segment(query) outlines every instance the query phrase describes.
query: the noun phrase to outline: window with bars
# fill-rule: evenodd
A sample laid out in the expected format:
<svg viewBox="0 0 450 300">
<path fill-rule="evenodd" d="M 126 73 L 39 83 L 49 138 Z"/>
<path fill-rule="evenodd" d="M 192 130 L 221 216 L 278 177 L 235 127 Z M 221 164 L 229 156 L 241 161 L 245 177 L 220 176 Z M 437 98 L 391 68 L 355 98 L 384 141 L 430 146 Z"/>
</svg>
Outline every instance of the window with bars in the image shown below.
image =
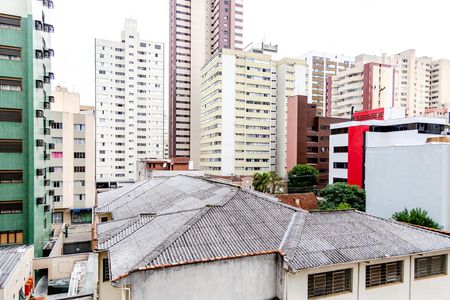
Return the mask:
<svg viewBox="0 0 450 300">
<path fill-rule="evenodd" d="M 415 260 L 415 278 L 421 278 L 438 275 L 442 275 L 447 273 L 447 267 L 446 269 L 447 259 L 447 255 L 439 255 L 437 256 L 433 256 L 417 258 Z"/>
<path fill-rule="evenodd" d="M 5 183 L 22 183 L 23 181 L 23 171 L 21 170 L 0 170 L 0 184 Z"/>
<path fill-rule="evenodd" d="M 352 291 L 352 269 L 345 269 L 343 270 L 339 270 L 328 272 L 308 275 L 308 298 L 312 298 L 332 294 Z"/>
<path fill-rule="evenodd" d="M 103 260 L 103 282 L 108 281 L 110 280 L 109 267 L 108 259 L 106 258 L 104 259 Z"/>
<path fill-rule="evenodd" d="M 403 282 L 403 261 L 397 261 L 396 262 L 386 263 L 366 266 L 366 287 L 371 287 L 393 283 L 399 282 Z"/>
<path fill-rule="evenodd" d="M 22 140 L 16 139 L 12 140 L 8 139 L 0 139 L 0 153 L 22 153 Z"/>
</svg>

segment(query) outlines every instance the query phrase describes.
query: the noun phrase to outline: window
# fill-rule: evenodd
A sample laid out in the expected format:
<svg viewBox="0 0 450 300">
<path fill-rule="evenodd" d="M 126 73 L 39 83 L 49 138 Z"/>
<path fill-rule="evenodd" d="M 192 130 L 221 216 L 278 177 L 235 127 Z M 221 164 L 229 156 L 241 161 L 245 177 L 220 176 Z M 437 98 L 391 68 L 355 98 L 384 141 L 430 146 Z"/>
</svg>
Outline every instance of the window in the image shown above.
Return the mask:
<svg viewBox="0 0 450 300">
<path fill-rule="evenodd" d="M 74 194 L 74 201 L 84 201 L 85 199 L 85 194 Z"/>
<path fill-rule="evenodd" d="M 437 256 L 433 256 L 417 258 L 415 260 L 415 268 L 414 272 L 415 274 L 415 278 L 422 278 L 431 276 L 440 275 L 446 274 L 447 255 L 439 255 Z"/>
<path fill-rule="evenodd" d="M 18 200 L 16 201 L 10 201 L 0 202 L 0 214 L 18 214 L 23 212 L 23 206 L 22 201 Z"/>
<path fill-rule="evenodd" d="M 0 91 L 19 91 L 19 93 L 22 89 L 21 80 L 20 78 L 10 78 L 0 77 Z"/>
<path fill-rule="evenodd" d="M 85 172 L 85 167 L 83 166 L 75 166 L 74 168 L 74 172 L 76 173 L 80 173 Z"/>
<path fill-rule="evenodd" d="M 0 139 L 0 153 L 22 153 L 22 140 L 17 139 L 13 140 L 5 139 Z"/>
<path fill-rule="evenodd" d="M 0 59 L 13 60 L 20 61 L 21 59 L 21 48 L 6 46 L 4 46 L 0 45 Z"/>
<path fill-rule="evenodd" d="M 337 146 L 339 147 L 334 147 L 334 153 L 347 153 L 348 151 L 348 146 Z"/>
<path fill-rule="evenodd" d="M 339 128 L 335 129 L 332 129 L 331 132 L 332 135 L 339 134 L 347 134 L 348 132 L 348 128 Z"/>
<path fill-rule="evenodd" d="M 56 202 L 61 202 L 63 200 L 63 196 L 61 195 L 57 195 L 53 196 L 53 201 Z"/>
<path fill-rule="evenodd" d="M 75 180 L 74 183 L 74 187 L 84 187 L 85 185 L 85 181 L 83 180 Z"/>
<path fill-rule="evenodd" d="M 109 263 L 107 258 L 104 258 L 103 261 L 103 282 L 108 281 L 110 280 L 109 267 Z"/>
<path fill-rule="evenodd" d="M 63 171 L 63 167 L 53 167 L 53 172 L 56 173 L 62 173 Z"/>
<path fill-rule="evenodd" d="M 63 129 L 63 124 L 59 122 L 53 122 L 52 124 L 52 128 L 55 129 Z"/>
<path fill-rule="evenodd" d="M 52 137 L 52 143 L 55 144 L 62 144 L 63 139 L 61 138 L 63 137 Z"/>
<path fill-rule="evenodd" d="M 85 158 L 85 152 L 74 152 L 74 158 L 81 158 L 81 159 Z"/>
<path fill-rule="evenodd" d="M 61 181 L 53 181 L 53 187 L 58 188 L 63 186 L 63 182 Z"/>
<path fill-rule="evenodd" d="M 77 131 L 84 131 L 85 129 L 85 124 L 74 124 L 74 130 Z"/>
<path fill-rule="evenodd" d="M 23 181 L 23 171 L 21 170 L 0 170 L 0 184 L 9 183 L 22 183 Z"/>
<path fill-rule="evenodd" d="M 380 285 L 390 284 L 391 283 L 402 282 L 402 278 L 403 262 L 401 261 L 395 261 L 397 262 L 386 263 L 366 266 L 366 287 L 372 287 Z"/>
<path fill-rule="evenodd" d="M 347 179 L 343 178 L 333 178 L 333 183 L 342 182 L 347 183 Z"/>
<path fill-rule="evenodd" d="M 78 144 L 80 145 L 85 144 L 85 139 L 83 138 L 75 138 L 74 140 L 74 144 Z"/>
<path fill-rule="evenodd" d="M 0 232 L 0 244 L 22 244 L 23 242 L 23 232 L 21 231 L 6 231 L 4 232 Z"/>
<path fill-rule="evenodd" d="M 52 152 L 51 157 L 55 159 L 63 158 L 63 152 Z"/>
<path fill-rule="evenodd" d="M 310 298 L 338 293 L 347 292 L 351 292 L 352 269 L 346 269 L 329 272 L 308 275 L 308 298 Z"/>
<path fill-rule="evenodd" d="M 19 29 L 20 29 L 21 25 L 21 18 L 18 16 L 14 16 L 10 15 L 0 14 L 0 28 Z"/>
<path fill-rule="evenodd" d="M 22 122 L 22 110 L 18 109 L 12 109 L 4 108 L 0 108 L 0 122 Z"/>
<path fill-rule="evenodd" d="M 63 212 L 54 212 L 52 216 L 52 223 L 57 224 L 62 224 L 63 222 Z"/>
<path fill-rule="evenodd" d="M 338 169 L 347 169 L 348 167 L 348 163 L 344 162 L 337 162 L 333 163 L 333 168 Z"/>
</svg>

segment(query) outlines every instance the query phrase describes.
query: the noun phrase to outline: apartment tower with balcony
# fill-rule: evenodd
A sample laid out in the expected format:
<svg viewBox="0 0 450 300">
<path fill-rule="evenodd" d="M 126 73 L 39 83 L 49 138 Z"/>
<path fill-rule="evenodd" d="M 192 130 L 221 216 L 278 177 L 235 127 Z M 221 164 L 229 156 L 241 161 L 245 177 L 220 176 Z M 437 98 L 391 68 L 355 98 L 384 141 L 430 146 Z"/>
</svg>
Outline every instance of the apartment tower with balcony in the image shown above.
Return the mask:
<svg viewBox="0 0 450 300">
<path fill-rule="evenodd" d="M 201 71 L 202 67 L 211 57 L 222 49 L 242 49 L 243 37 L 243 0 L 201 0 L 197 1 L 181 0 L 170 0 L 170 29 L 169 114 L 169 157 L 189 157 L 193 162 L 194 167 L 198 168 L 200 163 L 200 139 Z"/>
<path fill-rule="evenodd" d="M 96 39 L 95 46 L 96 65 L 95 69 L 96 83 L 96 181 L 98 186 L 102 188 L 114 187 L 123 183 L 133 182 L 137 180 L 137 161 L 141 159 L 148 159 L 152 158 L 163 159 L 164 153 L 164 43 L 156 42 L 141 39 L 137 27 L 137 21 L 126 19 L 121 41 L 113 41 Z"/>
<path fill-rule="evenodd" d="M 49 109 L 53 98 L 51 94 L 51 79 L 55 78 L 51 70 L 51 58 L 54 52 L 51 46 L 51 40 L 54 30 L 51 20 L 54 5 L 52 0 L 19 0 L 17 1 L 1 1 L 0 6 L 0 244 L 34 244 L 35 256 L 42 256 L 44 247 L 48 243 L 51 232 L 51 213 L 53 200 L 48 171 L 50 151 L 54 146 L 50 143 L 51 121 Z"/>
</svg>

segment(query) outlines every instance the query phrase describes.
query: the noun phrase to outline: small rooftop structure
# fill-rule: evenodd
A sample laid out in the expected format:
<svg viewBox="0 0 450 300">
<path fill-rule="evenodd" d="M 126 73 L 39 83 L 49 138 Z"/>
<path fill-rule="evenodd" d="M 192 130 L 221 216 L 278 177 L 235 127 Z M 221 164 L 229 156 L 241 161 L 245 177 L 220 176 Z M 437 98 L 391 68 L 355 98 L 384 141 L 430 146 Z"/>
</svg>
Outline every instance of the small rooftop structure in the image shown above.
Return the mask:
<svg viewBox="0 0 450 300">
<path fill-rule="evenodd" d="M 450 249 L 450 237 L 390 220 L 386 220 L 355 211 L 307 211 L 283 204 L 275 197 L 232 185 L 203 178 L 178 176 L 149 180 L 127 187 L 99 194 L 97 216 L 109 215 L 113 220 L 97 224 L 97 251 L 108 251 L 110 279 L 117 282 L 134 272 L 198 263 L 269 254 L 278 254 L 284 258 L 284 268 L 292 272 L 332 265 L 410 255 Z"/>
<path fill-rule="evenodd" d="M 294 194 L 279 194 L 275 196 L 282 202 L 282 203 L 299 208 L 309 211 L 318 209 L 318 200 L 314 193 L 298 193 Z"/>
</svg>

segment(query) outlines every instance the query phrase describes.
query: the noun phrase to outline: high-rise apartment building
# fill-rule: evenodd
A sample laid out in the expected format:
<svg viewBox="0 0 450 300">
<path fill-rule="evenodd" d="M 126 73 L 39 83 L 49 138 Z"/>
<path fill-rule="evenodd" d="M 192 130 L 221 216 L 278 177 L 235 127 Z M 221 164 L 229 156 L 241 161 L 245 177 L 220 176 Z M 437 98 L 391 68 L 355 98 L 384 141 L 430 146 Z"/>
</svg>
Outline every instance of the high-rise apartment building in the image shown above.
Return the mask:
<svg viewBox="0 0 450 300">
<path fill-rule="evenodd" d="M 199 167 L 200 159 L 200 131 L 201 71 L 202 67 L 212 56 L 224 48 L 241 49 L 243 41 L 243 0 L 200 0 L 196 1 L 180 0 L 170 0 L 170 67 L 169 76 L 170 80 L 169 93 L 169 157 L 190 157 L 195 167 Z"/>
<path fill-rule="evenodd" d="M 164 154 L 164 44 L 141 39 L 137 28 L 137 21 L 126 19 L 121 41 L 96 40 L 95 46 L 96 65 L 95 69 L 96 75 L 96 180 L 99 187 L 108 187 L 127 182 L 134 182 L 137 178 L 137 163 L 138 159 L 155 158 L 163 158 Z"/>
<path fill-rule="evenodd" d="M 235 50 L 223 49 L 204 66 L 202 80 L 201 125 L 201 168 L 208 174 L 224 176 L 237 175 L 252 175 L 256 172 L 278 171 L 279 166 L 285 170 L 287 96 L 306 89 L 306 64 L 301 60 L 286 58 L 279 61 L 273 60 L 270 55 L 254 50 L 248 52 Z"/>
<path fill-rule="evenodd" d="M 326 109 L 326 92 L 327 90 L 326 81 L 329 76 L 337 75 L 341 72 L 354 66 L 354 58 L 352 57 L 334 54 L 315 52 L 309 52 L 301 56 L 307 63 L 309 69 L 308 74 L 309 81 L 308 82 L 308 99 L 309 103 L 317 104 L 317 114 L 324 117 Z"/>
<path fill-rule="evenodd" d="M 429 109 L 446 107 L 450 106 L 450 60 L 446 59 L 438 59 L 431 62 L 430 79 L 430 96 Z"/>
<path fill-rule="evenodd" d="M 395 70 L 394 93 L 394 106 L 400 108 L 405 108 L 407 116 L 423 116 L 430 103 L 430 93 L 431 83 L 430 81 L 432 65 L 432 58 L 428 57 L 417 57 L 414 49 L 412 49 L 400 53 L 388 56 L 386 55 L 378 56 L 362 54 L 356 57 L 356 64 L 359 65 L 372 62 L 386 64 L 394 66 Z"/>
<path fill-rule="evenodd" d="M 35 256 L 42 256 L 44 247 L 49 241 L 51 230 L 51 220 L 52 198 L 49 189 L 49 176 L 47 168 L 53 146 L 50 142 L 50 126 L 52 122 L 49 115 L 50 104 L 53 100 L 50 81 L 55 77 L 51 70 L 51 58 L 54 52 L 51 46 L 51 39 L 54 28 L 51 24 L 53 1 L 23 0 L 19 1 L 1 1 L 0 6 L 0 244 L 34 244 Z"/>
<path fill-rule="evenodd" d="M 86 106 L 80 106 L 80 98 L 78 93 L 69 92 L 66 88 L 57 86 L 53 94 L 55 101 L 52 106 L 51 117 L 53 121 L 51 133 L 52 142 L 55 146 L 51 152 L 50 163 L 50 171 L 51 187 L 54 191 L 53 224 L 67 223 L 65 224 L 91 223 L 92 209 L 95 203 L 95 126 L 94 107 Z"/>
<path fill-rule="evenodd" d="M 400 106 L 395 103 L 394 91 L 395 83 L 395 69 L 392 65 L 377 63 L 367 63 L 365 64 L 356 66 L 341 72 L 337 75 L 327 78 L 327 89 L 326 116 L 334 116 L 338 117 L 351 118 L 353 112 L 378 108 Z"/>
</svg>

